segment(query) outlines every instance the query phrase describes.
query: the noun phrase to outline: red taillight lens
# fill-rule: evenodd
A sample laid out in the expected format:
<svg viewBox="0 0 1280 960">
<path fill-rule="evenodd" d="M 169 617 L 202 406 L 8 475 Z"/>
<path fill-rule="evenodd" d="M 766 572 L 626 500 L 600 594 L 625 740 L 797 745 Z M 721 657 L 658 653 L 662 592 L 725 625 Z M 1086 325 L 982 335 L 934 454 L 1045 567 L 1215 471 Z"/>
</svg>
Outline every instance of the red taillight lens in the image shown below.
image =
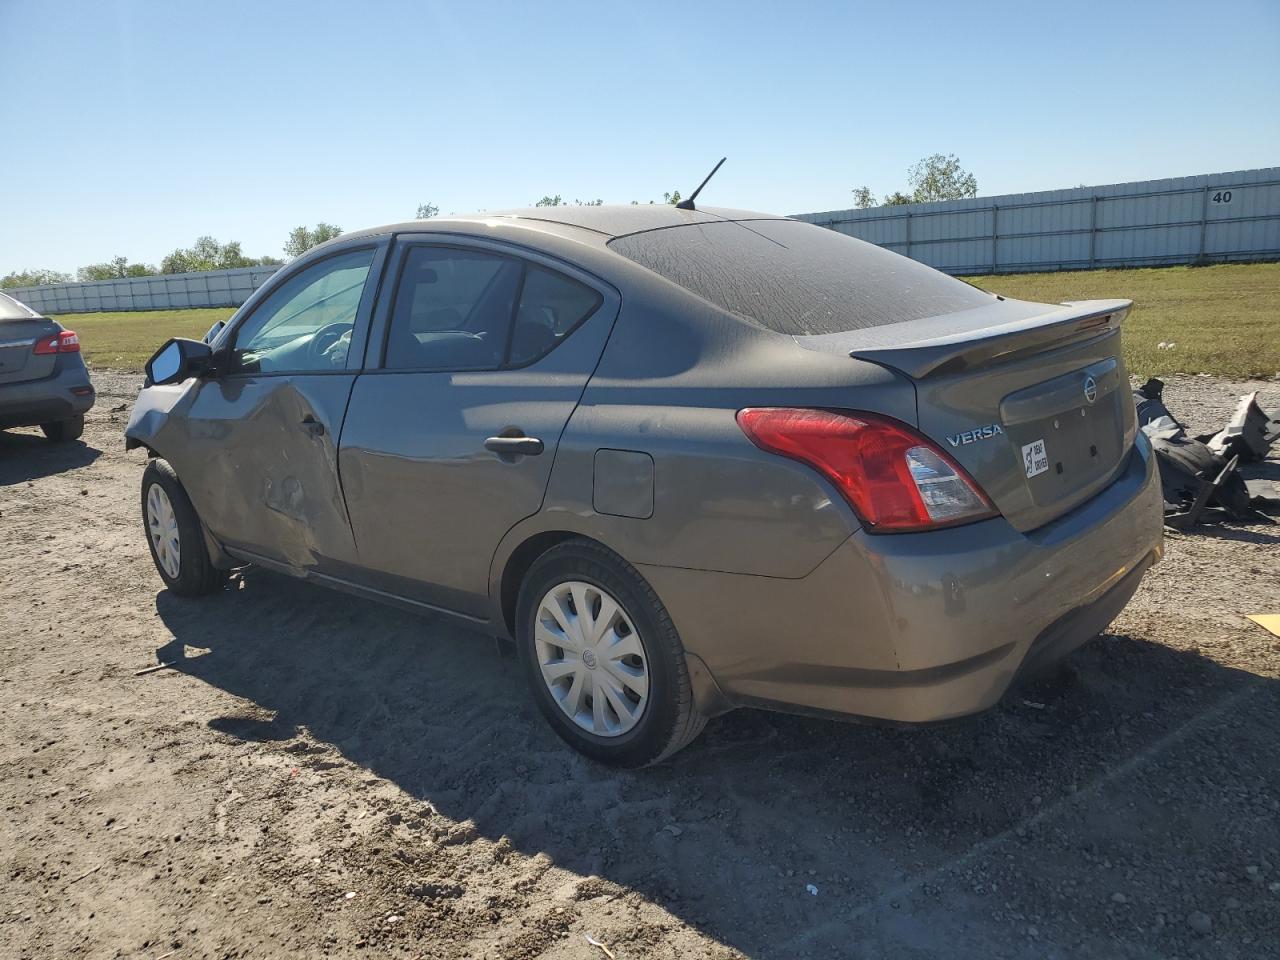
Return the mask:
<svg viewBox="0 0 1280 960">
<path fill-rule="evenodd" d="M 868 527 L 880 532 L 904 532 L 948 526 L 991 517 L 996 513 L 989 500 L 963 469 L 934 444 L 901 422 L 872 414 L 789 408 L 746 408 L 736 418 L 747 437 L 759 448 L 811 465 L 834 483 Z"/>
<path fill-rule="evenodd" d="M 80 343 L 76 332 L 65 331 L 36 340 L 33 350 L 34 354 L 41 355 L 64 353 L 80 353 Z"/>
</svg>

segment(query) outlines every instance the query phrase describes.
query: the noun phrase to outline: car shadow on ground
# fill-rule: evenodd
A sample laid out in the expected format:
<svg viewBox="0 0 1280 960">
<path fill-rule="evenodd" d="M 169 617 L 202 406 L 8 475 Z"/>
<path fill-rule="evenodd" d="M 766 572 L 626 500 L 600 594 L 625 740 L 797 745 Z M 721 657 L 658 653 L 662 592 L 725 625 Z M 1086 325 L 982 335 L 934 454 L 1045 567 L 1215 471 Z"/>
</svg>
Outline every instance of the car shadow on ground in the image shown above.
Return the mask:
<svg viewBox="0 0 1280 960">
<path fill-rule="evenodd" d="M 1173 732 L 1233 697 L 1273 683 L 1193 653 L 1126 636 L 1106 636 L 1082 649 L 1049 679 L 1029 683 L 982 717 L 923 730 L 876 727 L 742 710 L 712 721 L 701 738 L 663 767 L 621 772 L 587 762 L 563 746 L 541 719 L 526 692 L 518 663 L 480 635 L 251 568 L 220 595 L 192 602 L 161 592 L 156 608 L 175 639 L 158 653 L 178 669 L 273 713 L 274 719 L 223 717 L 208 722 L 214 730 L 248 740 L 286 741 L 303 730 L 457 822 L 472 821 L 479 833 L 531 855 L 544 853 L 560 867 L 632 888 L 706 934 L 754 956 L 848 955 L 850 937 L 870 907 L 897 910 L 899 892 L 930 871 L 944 872 L 996 837 L 1007 838 L 1044 873 L 1073 856 L 1122 859 L 1107 846 L 1128 834 L 1105 814 L 1060 851 L 1048 828 L 1016 841 L 1015 832 L 1059 806 L 1068 809 L 1100 783 L 1119 781 Z M 1166 842 L 1163 827 L 1141 843 L 1157 847 Z M 1203 837 L 1207 849 L 1217 849 L 1214 820 Z M 1135 804 L 1121 799 L 1114 808 L 1130 812 Z M 1017 902 L 1018 886 L 998 898 Z M 967 908 L 947 911 L 948 923 Z"/>
<path fill-rule="evenodd" d="M 54 443 L 37 434 L 0 430 L 0 486 L 7 486 L 61 473 L 92 464 L 103 452 L 81 441 Z"/>
</svg>

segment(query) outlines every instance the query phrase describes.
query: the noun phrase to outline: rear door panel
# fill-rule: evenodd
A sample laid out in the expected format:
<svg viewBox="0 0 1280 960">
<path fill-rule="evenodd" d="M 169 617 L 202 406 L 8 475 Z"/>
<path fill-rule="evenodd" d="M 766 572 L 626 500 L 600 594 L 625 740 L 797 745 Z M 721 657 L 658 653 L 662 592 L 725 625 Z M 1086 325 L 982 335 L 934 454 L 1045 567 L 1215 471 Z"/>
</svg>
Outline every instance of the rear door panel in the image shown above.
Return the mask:
<svg viewBox="0 0 1280 960">
<path fill-rule="evenodd" d="M 428 371 L 368 370 L 357 378 L 346 416 L 339 451 L 340 476 L 357 544 L 361 578 L 371 587 L 472 616 L 487 616 L 489 571 L 498 544 L 509 529 L 541 508 L 560 437 L 596 366 L 619 310 L 620 300 L 611 288 L 558 262 L 544 260 L 529 251 L 495 250 L 539 263 L 594 287 L 605 299 L 592 315 L 543 358 L 524 368 L 481 371 Z M 485 441 L 516 429 L 545 443 L 542 454 L 506 458 L 485 448 Z M 390 296 L 380 300 L 370 345 L 372 364 L 381 362 L 376 351 L 389 318 Z"/>
</svg>

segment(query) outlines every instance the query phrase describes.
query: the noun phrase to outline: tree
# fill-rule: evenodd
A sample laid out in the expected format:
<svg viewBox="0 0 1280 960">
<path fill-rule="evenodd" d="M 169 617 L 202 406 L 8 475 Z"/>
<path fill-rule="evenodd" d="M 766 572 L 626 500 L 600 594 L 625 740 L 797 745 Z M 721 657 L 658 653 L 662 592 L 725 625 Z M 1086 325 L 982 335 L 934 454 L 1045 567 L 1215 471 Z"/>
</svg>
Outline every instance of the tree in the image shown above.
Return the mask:
<svg viewBox="0 0 1280 960">
<path fill-rule="evenodd" d="M 161 273 L 169 274 L 239 268 L 260 265 L 271 265 L 280 262 L 270 257 L 255 258 L 244 256 L 239 240 L 221 244 L 212 236 L 202 236 L 189 248 L 178 248 L 164 258 L 161 264 Z"/>
<path fill-rule="evenodd" d="M 852 190 L 854 197 L 854 207 L 858 209 L 867 209 L 877 206 L 877 199 L 868 186 L 863 185 Z"/>
<path fill-rule="evenodd" d="M 535 202 L 534 207 L 548 207 L 565 205 L 560 194 L 556 194 L 555 196 L 545 195 L 539 200 Z"/>
<path fill-rule="evenodd" d="M 340 235 L 342 231 L 340 227 L 320 221 L 311 231 L 305 226 L 296 227 L 291 231 L 284 247 L 284 251 L 288 257 L 295 258 L 313 247 L 336 237 Z"/>
<path fill-rule="evenodd" d="M 976 197 L 978 188 L 975 176 L 963 169 L 954 155 L 935 154 L 920 160 L 909 168 L 907 179 L 912 192 L 894 191 L 884 197 L 879 204 L 888 206 Z M 864 209 L 876 206 L 876 198 L 868 186 L 861 186 L 853 189 L 855 208 Z"/>
<path fill-rule="evenodd" d="M 425 203 L 420 203 L 417 208 L 416 219 L 429 219 L 438 215 L 440 208 L 436 205 L 429 202 Z"/>
<path fill-rule="evenodd" d="M 600 198 L 593 201 L 581 201 L 575 199 L 574 204 L 580 206 L 602 206 L 603 202 Z"/>
<path fill-rule="evenodd" d="M 87 265 L 78 269 L 77 274 L 77 279 L 82 282 L 146 276 L 152 275 L 158 272 L 154 266 L 141 263 L 130 264 L 125 256 L 116 256 L 107 262 Z"/>
<path fill-rule="evenodd" d="M 72 278 L 70 274 L 48 269 L 33 269 L 13 272 L 0 279 L 0 288 L 10 288 L 71 282 Z"/>
<path fill-rule="evenodd" d="M 908 182 L 913 189 L 912 202 L 931 202 L 976 197 L 978 187 L 975 176 L 961 168 L 958 159 L 952 154 L 944 155 L 936 154 L 918 161 L 908 172 Z"/>
<path fill-rule="evenodd" d="M 664 192 L 664 202 L 671 205 L 675 205 L 679 203 L 681 199 L 680 191 L 676 190 L 671 192 Z"/>
</svg>

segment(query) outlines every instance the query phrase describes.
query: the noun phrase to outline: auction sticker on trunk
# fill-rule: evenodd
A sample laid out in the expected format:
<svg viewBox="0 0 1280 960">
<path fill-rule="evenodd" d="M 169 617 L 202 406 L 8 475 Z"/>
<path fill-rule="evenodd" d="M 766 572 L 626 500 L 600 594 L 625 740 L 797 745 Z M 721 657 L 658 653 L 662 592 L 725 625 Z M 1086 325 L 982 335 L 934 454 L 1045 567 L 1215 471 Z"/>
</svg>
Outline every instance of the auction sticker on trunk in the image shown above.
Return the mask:
<svg viewBox="0 0 1280 960">
<path fill-rule="evenodd" d="M 1029 479 L 1048 470 L 1048 460 L 1045 442 L 1042 438 L 1029 444 L 1023 445 L 1021 449 L 1026 475 Z"/>
</svg>

